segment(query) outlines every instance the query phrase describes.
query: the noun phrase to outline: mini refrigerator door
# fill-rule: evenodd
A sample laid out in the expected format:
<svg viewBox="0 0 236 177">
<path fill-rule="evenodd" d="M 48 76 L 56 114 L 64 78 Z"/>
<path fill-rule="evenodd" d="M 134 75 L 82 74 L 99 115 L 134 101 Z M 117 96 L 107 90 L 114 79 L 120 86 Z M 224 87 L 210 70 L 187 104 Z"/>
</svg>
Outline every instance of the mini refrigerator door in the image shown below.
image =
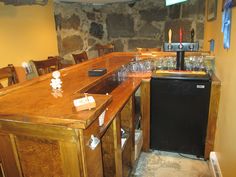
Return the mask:
<svg viewBox="0 0 236 177">
<path fill-rule="evenodd" d="M 164 76 L 160 75 L 160 76 L 157 75 L 151 78 L 151 112 L 150 145 L 151 149 L 154 149 L 168 151 L 183 153 L 196 155 L 200 157 L 204 157 L 205 142 L 208 118 L 209 104 L 211 84 L 209 77 L 193 77 L 195 76 L 187 77 L 172 77 Z"/>
</svg>

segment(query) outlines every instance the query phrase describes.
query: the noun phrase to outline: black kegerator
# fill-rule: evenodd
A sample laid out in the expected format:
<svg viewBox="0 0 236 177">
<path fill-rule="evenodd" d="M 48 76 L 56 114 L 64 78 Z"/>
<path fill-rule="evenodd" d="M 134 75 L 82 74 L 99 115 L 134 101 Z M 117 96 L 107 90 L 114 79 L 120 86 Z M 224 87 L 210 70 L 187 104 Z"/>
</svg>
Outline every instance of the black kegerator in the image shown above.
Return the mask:
<svg viewBox="0 0 236 177">
<path fill-rule="evenodd" d="M 211 80 L 208 74 L 196 74 L 185 72 L 170 73 L 157 73 L 155 72 L 151 79 L 151 112 L 150 145 L 151 149 L 176 152 L 197 155 L 199 157 L 204 157 L 205 142 L 208 118 L 211 84 Z"/>
</svg>

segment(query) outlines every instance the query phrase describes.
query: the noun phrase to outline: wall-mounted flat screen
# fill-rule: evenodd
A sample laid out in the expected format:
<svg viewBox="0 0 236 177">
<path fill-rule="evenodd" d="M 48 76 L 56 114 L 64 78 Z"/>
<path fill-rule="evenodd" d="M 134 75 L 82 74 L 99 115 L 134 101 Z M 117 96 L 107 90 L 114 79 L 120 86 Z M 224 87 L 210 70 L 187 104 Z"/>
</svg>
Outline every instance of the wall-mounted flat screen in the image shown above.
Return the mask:
<svg viewBox="0 0 236 177">
<path fill-rule="evenodd" d="M 179 3 L 187 1 L 188 0 L 166 0 L 166 6 L 167 6 Z"/>
</svg>

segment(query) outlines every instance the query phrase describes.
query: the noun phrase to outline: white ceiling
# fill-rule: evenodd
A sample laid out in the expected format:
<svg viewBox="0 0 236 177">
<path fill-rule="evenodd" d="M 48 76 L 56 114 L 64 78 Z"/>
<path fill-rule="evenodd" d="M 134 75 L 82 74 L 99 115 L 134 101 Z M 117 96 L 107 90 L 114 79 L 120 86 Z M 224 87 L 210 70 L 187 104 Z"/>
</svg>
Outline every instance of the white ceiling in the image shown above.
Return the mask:
<svg viewBox="0 0 236 177">
<path fill-rule="evenodd" d="M 55 1 L 66 2 L 80 2 L 85 3 L 100 4 L 112 3 L 117 2 L 127 2 L 136 1 L 134 0 L 57 0 Z"/>
</svg>

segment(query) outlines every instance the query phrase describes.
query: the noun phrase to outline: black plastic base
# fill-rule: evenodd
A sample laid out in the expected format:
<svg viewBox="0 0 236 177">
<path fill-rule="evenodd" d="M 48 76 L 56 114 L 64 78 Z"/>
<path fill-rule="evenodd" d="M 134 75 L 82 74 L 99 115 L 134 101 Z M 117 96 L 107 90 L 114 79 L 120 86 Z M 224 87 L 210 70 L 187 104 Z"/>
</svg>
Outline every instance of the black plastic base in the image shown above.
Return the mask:
<svg viewBox="0 0 236 177">
<path fill-rule="evenodd" d="M 185 58 L 185 52 L 183 51 L 177 51 L 176 66 L 176 70 L 185 70 L 185 61 L 184 56 Z"/>
</svg>

